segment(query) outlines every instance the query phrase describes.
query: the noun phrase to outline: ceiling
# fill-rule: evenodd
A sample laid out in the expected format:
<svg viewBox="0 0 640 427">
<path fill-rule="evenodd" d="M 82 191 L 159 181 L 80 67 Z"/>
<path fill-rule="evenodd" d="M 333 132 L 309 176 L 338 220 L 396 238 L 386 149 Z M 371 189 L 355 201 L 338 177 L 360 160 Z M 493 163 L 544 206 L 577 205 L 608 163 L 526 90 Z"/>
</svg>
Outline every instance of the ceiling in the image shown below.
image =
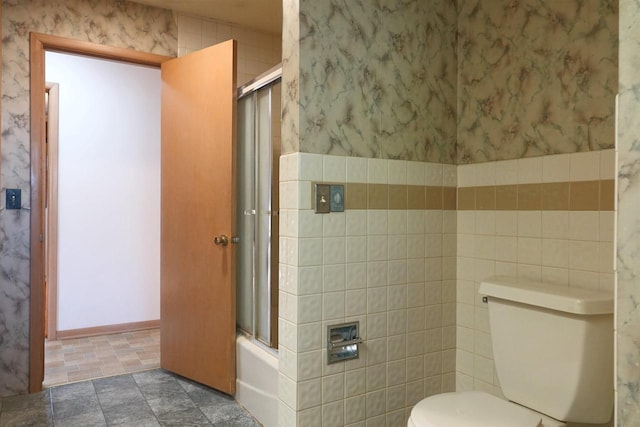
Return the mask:
<svg viewBox="0 0 640 427">
<path fill-rule="evenodd" d="M 282 0 L 131 0 L 144 4 L 200 16 L 208 17 L 275 34 L 281 34 L 282 22 Z"/>
</svg>

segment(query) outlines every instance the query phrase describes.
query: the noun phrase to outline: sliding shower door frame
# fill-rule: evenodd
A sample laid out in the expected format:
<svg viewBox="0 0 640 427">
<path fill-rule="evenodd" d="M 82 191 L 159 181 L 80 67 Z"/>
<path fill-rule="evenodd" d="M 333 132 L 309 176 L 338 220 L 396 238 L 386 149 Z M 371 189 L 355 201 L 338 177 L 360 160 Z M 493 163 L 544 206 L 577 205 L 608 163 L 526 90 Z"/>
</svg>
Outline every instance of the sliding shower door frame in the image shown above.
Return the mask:
<svg viewBox="0 0 640 427">
<path fill-rule="evenodd" d="M 251 266 L 251 331 L 246 331 L 246 325 L 238 325 L 243 331 L 253 336 L 254 339 L 268 346 L 277 348 L 277 337 L 274 332 L 272 314 L 272 258 L 278 254 L 272 253 L 272 239 L 280 237 L 272 235 L 274 217 L 277 221 L 278 211 L 273 209 L 273 193 L 272 189 L 274 165 L 272 117 L 274 112 L 272 107 L 273 101 L 273 87 L 281 81 L 281 66 L 277 66 L 238 89 L 238 102 L 246 98 L 250 98 L 253 123 L 249 137 L 253 138 L 252 157 L 253 164 L 252 177 L 253 182 L 252 195 L 253 206 L 249 209 L 239 210 L 241 216 L 253 216 L 252 235 L 240 236 L 243 244 L 248 244 L 247 239 L 251 239 L 251 251 L 252 255 Z M 270 178 L 267 186 L 261 178 L 266 176 Z M 259 113 L 260 108 L 265 110 L 266 118 Z M 239 307 L 239 316 L 247 307 Z M 247 142 L 238 140 L 238 144 Z M 240 268 L 248 268 L 239 264 Z M 263 313 L 266 309 L 266 319 Z M 267 238 L 267 245 L 263 243 Z M 238 187 L 239 192 L 244 190 Z M 269 91 L 263 96 L 265 90 Z"/>
</svg>

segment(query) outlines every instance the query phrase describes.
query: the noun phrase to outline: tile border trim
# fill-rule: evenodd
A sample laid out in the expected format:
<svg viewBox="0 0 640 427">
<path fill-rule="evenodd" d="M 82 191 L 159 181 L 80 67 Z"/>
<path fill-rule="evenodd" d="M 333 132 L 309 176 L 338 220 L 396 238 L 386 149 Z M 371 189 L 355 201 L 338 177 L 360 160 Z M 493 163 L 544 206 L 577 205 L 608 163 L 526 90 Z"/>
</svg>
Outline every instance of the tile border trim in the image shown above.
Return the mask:
<svg viewBox="0 0 640 427">
<path fill-rule="evenodd" d="M 318 183 L 340 184 L 345 186 L 345 210 L 448 210 L 535 211 L 613 211 L 615 207 L 615 180 L 596 180 L 594 181 L 567 181 L 563 182 L 465 187 L 408 185 L 365 183 L 311 182 L 311 193 L 313 198 L 313 186 Z"/>
</svg>

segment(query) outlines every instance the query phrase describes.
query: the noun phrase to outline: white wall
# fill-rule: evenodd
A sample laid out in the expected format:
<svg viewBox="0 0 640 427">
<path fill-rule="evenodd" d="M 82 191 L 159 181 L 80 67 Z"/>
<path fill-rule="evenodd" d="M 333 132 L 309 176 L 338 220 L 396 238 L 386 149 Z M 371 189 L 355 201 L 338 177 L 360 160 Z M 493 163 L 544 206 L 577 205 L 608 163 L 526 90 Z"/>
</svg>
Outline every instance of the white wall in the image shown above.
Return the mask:
<svg viewBox="0 0 640 427">
<path fill-rule="evenodd" d="M 60 84 L 59 182 L 58 313 L 58 331 L 159 319 L 160 265 L 160 75 L 159 69 L 73 55 L 46 52 L 46 81 Z"/>
</svg>

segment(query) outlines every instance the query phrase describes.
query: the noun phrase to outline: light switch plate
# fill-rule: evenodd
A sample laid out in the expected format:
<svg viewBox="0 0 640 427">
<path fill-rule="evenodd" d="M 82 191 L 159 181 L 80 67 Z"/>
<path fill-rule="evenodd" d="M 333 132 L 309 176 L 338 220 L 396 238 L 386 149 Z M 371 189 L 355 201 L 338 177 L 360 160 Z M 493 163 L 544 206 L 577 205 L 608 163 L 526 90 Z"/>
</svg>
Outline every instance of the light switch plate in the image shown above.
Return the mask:
<svg viewBox="0 0 640 427">
<path fill-rule="evenodd" d="M 6 204 L 5 202 L 6 209 L 21 209 L 21 189 L 6 189 Z"/>
<path fill-rule="evenodd" d="M 330 200 L 331 196 L 331 186 L 328 184 L 315 184 L 315 213 L 329 213 L 330 211 L 331 204 Z"/>
</svg>

